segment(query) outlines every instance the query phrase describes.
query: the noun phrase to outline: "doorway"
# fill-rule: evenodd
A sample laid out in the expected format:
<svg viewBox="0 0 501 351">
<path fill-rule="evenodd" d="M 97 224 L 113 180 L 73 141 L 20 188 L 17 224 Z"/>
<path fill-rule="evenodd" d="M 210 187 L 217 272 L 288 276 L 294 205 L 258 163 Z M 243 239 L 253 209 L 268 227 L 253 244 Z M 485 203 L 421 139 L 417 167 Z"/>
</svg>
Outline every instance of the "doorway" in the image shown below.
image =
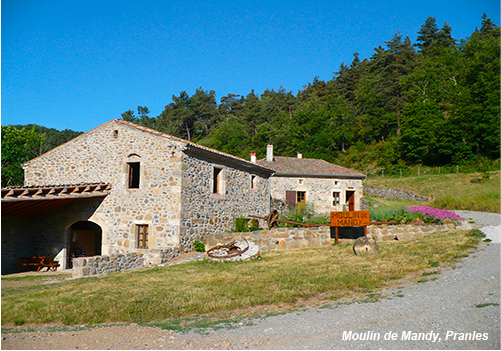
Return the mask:
<svg viewBox="0 0 501 351">
<path fill-rule="evenodd" d="M 87 221 L 80 221 L 75 223 L 70 227 L 68 265 L 72 268 L 72 259 L 76 257 L 83 257 L 101 255 L 102 239 L 102 231 L 101 227 L 93 222 Z"/>
<path fill-rule="evenodd" d="M 355 191 L 347 190 L 346 193 L 346 201 L 348 205 L 348 210 L 351 211 L 355 211 Z"/>
</svg>

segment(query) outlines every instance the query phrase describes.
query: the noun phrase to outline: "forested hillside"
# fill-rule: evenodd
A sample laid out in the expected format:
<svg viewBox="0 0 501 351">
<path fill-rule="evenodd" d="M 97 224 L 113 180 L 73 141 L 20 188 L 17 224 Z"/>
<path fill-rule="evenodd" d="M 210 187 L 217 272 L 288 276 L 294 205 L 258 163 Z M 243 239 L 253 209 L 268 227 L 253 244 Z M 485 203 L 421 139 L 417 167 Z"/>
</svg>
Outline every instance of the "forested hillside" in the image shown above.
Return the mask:
<svg viewBox="0 0 501 351">
<path fill-rule="evenodd" d="M 478 158 L 498 160 L 500 135 L 499 121 L 500 77 L 500 29 L 484 15 L 479 26 L 470 37 L 458 40 L 451 37 L 452 28 L 446 23 L 440 28 L 432 16 L 427 19 L 418 33 L 415 43 L 398 33 L 376 49 L 370 59 L 360 60 L 357 52 L 350 64 L 342 63 L 331 80 L 325 81 L 316 78 L 295 95 L 282 88 L 277 91 L 267 90 L 259 96 L 252 91 L 246 96 L 229 94 L 216 101 L 216 93 L 200 88 L 191 96 L 185 91 L 174 97 L 159 116 L 150 118 L 148 107 L 138 106 L 137 112 L 130 110 L 122 114 L 123 119 L 248 159 L 251 150 L 256 150 L 259 157 L 264 157 L 267 143 L 273 143 L 277 155 L 294 156 L 298 151 L 311 158 L 320 158 L 354 167 L 369 172 L 415 164 L 432 165 L 459 164 Z"/>
<path fill-rule="evenodd" d="M 357 52 L 349 64 L 342 63 L 329 81 L 323 81 L 316 77 L 296 94 L 282 89 L 264 91 L 260 96 L 251 91 L 246 97 L 228 93 L 217 101 L 215 91 L 206 91 L 200 86 L 191 97 L 185 90 L 176 95 L 159 116 L 152 117 L 147 107 L 139 106 L 122 114 L 123 119 L 248 159 L 252 149 L 258 152 L 258 158 L 264 157 L 267 143 L 274 144 L 275 155 L 294 157 L 298 151 L 308 158 L 320 158 L 372 174 L 382 171 L 386 174 L 400 168 L 415 165 L 435 166 L 473 164 L 492 164 L 500 156 L 500 28 L 484 15 L 478 28 L 468 38 L 456 39 L 451 37 L 452 29 L 446 22 L 441 28 L 433 17 L 429 17 L 421 27 L 414 42 L 398 33 L 377 48 L 369 59 L 360 60 Z M 62 132 L 34 125 L 2 127 L 2 186 L 22 185 L 23 178 L 20 164 L 74 137 L 81 133 L 66 130 Z"/>
</svg>

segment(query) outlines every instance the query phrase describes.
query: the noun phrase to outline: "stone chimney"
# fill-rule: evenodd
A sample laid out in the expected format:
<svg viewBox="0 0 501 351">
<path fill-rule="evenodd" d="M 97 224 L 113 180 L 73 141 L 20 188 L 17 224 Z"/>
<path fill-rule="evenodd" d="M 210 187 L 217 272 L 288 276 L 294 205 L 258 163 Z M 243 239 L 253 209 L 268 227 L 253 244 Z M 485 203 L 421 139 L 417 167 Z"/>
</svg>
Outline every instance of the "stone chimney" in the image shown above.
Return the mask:
<svg viewBox="0 0 501 351">
<path fill-rule="evenodd" d="M 302 153 L 297 153 L 297 157 L 298 159 L 302 159 Z"/>
<path fill-rule="evenodd" d="M 251 151 L 251 155 L 250 160 L 252 163 L 256 163 L 257 158 L 256 153 L 255 151 Z"/>
<path fill-rule="evenodd" d="M 273 161 L 273 145 L 269 144 L 267 146 L 267 152 L 266 161 L 270 163 L 274 162 Z"/>
</svg>

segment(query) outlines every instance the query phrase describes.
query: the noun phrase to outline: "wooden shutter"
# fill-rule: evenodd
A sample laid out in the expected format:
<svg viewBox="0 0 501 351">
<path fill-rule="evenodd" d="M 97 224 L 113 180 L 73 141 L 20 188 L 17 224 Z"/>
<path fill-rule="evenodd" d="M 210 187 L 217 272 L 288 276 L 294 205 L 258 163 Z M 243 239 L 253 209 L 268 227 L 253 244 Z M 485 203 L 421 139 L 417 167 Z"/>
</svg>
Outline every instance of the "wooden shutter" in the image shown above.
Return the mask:
<svg viewBox="0 0 501 351">
<path fill-rule="evenodd" d="M 347 210 L 351 211 L 354 211 L 355 209 L 355 191 L 346 191 L 346 196 L 348 199 L 348 203 L 349 209 Z"/>
<path fill-rule="evenodd" d="M 296 204 L 296 198 L 297 194 L 296 191 L 286 191 L 286 201 L 288 205 L 289 209 L 295 208 Z"/>
</svg>

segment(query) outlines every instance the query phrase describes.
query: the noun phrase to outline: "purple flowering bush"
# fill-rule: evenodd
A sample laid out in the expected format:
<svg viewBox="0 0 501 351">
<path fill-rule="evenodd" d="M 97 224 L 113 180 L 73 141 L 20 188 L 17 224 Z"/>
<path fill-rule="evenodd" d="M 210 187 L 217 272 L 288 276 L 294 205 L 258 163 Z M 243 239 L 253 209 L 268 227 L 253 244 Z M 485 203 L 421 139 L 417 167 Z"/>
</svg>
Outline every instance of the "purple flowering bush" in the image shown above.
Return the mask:
<svg viewBox="0 0 501 351">
<path fill-rule="evenodd" d="M 447 221 L 459 222 L 464 220 L 463 218 L 453 212 L 424 206 L 417 206 L 413 207 L 408 207 L 407 210 L 413 212 L 420 214 L 424 218 L 422 218 L 425 222 L 438 223 L 443 223 Z"/>
</svg>

